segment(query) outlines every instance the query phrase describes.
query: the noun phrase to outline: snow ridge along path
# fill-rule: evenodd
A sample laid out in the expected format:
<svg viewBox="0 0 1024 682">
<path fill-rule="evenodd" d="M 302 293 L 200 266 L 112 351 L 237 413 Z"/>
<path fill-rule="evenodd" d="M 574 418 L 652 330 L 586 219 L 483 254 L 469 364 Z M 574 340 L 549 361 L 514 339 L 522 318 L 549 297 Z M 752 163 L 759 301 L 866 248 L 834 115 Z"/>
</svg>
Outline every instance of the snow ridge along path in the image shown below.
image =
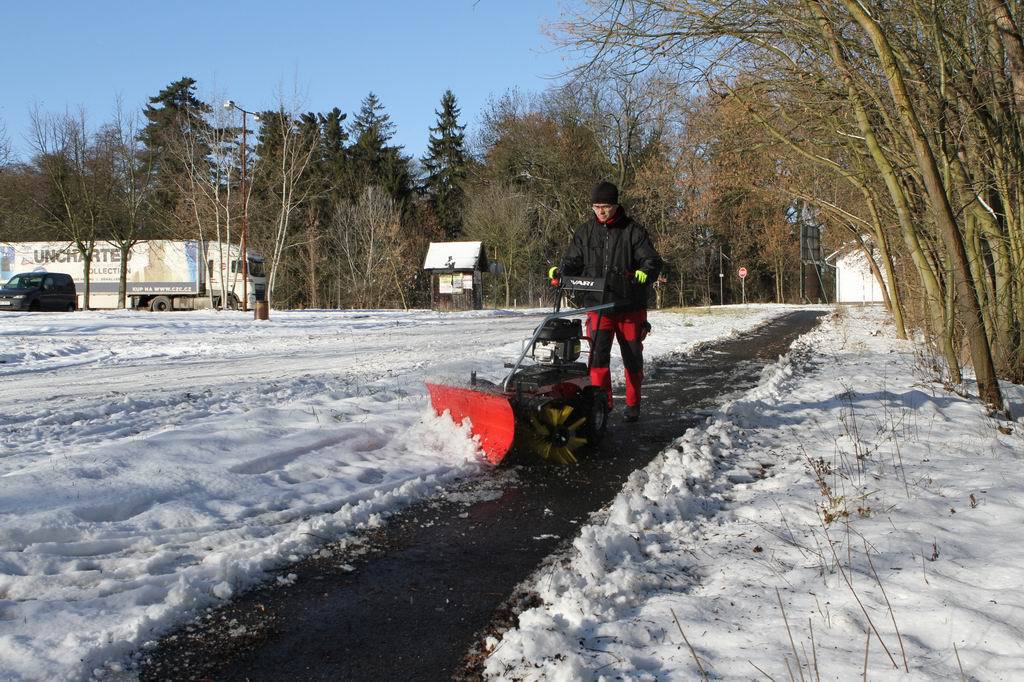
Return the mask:
<svg viewBox="0 0 1024 682">
<path fill-rule="evenodd" d="M 894 339 L 892 327 L 878 310 L 852 309 L 799 340 L 790 355 L 765 370 L 761 383 L 676 441 L 645 469 L 634 473 L 605 515 L 581 530 L 564 562 L 552 564 L 528 584 L 544 603 L 521 614 L 518 627 L 491 641 L 486 670 L 488 678 L 544 681 L 728 679 L 934 679 L 1019 680 L 1024 674 L 1024 563 L 1019 531 L 1024 520 L 1024 418 L 1009 422 L 989 417 L 978 400 L 952 394 L 920 373 L 918 348 Z M 1015 415 L 1024 411 L 1024 387 L 1003 385 Z"/>
<path fill-rule="evenodd" d="M 9 679 L 77 680 L 115 675 L 147 650 L 158 636 L 209 606 L 220 603 L 333 538 L 381 524 L 383 517 L 479 471 L 475 448 L 462 429 L 432 415 L 427 404 L 423 380 L 465 379 L 472 369 L 499 373 L 540 319 L 542 312 L 486 311 L 446 315 L 425 311 L 275 312 L 273 320 L 258 324 L 241 312 L 147 313 L 123 311 L 0 315 L 0 577 L 0 668 Z M 794 307 L 755 306 L 715 309 L 713 314 L 651 314 L 656 331 L 645 344 L 652 358 L 749 329 Z"/>
</svg>

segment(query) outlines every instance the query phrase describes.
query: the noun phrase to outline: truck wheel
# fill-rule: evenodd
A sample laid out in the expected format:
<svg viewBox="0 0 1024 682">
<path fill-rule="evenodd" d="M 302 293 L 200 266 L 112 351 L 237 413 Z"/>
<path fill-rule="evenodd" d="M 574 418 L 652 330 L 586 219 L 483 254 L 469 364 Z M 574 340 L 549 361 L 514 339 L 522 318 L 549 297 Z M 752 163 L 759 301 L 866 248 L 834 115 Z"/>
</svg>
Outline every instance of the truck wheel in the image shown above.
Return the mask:
<svg viewBox="0 0 1024 682">
<path fill-rule="evenodd" d="M 171 300 L 165 296 L 157 296 L 152 299 L 149 304 L 149 309 L 154 312 L 163 312 L 171 309 Z"/>
<path fill-rule="evenodd" d="M 227 305 L 227 309 L 232 310 L 240 310 L 240 302 L 237 296 L 233 293 L 228 295 Z"/>
</svg>

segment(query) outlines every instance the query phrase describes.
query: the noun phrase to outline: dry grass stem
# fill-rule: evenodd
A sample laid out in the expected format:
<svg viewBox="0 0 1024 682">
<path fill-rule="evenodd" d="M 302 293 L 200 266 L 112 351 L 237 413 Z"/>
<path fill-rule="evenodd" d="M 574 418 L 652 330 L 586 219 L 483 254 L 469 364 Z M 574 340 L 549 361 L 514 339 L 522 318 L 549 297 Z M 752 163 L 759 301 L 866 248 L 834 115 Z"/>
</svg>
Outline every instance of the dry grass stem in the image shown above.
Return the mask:
<svg viewBox="0 0 1024 682">
<path fill-rule="evenodd" d="M 961 679 L 965 682 L 967 681 L 967 678 L 963 668 L 961 659 L 960 659 L 957 647 L 954 641 L 953 646 L 960 673 Z"/>
<path fill-rule="evenodd" d="M 887 606 L 897 636 L 901 651 L 906 672 L 909 673 L 909 666 L 901 634 L 896 621 L 893 609 L 882 584 L 880 579 L 874 566 L 865 539 L 865 554 L 868 560 L 869 566 L 882 594 Z"/>
<path fill-rule="evenodd" d="M 705 670 L 698 656 L 685 634 L 680 622 L 673 609 L 670 608 L 670 611 L 683 639 L 687 646 L 700 672 L 702 680 L 709 680 L 708 674 Z"/>
<path fill-rule="evenodd" d="M 863 682 L 867 682 L 867 672 L 869 653 L 869 648 L 871 637 L 871 633 L 870 628 L 866 628 L 866 636 L 864 656 L 863 673 Z"/>
<path fill-rule="evenodd" d="M 763 670 L 753 663 L 748 658 L 748 663 L 769 680 L 772 682 L 775 682 L 774 678 L 773 678 Z"/>
<path fill-rule="evenodd" d="M 812 619 L 808 618 L 808 623 L 810 635 L 813 660 L 813 667 L 816 681 L 820 682 L 820 675 L 816 652 L 816 644 L 814 638 Z"/>
<path fill-rule="evenodd" d="M 795 664 L 801 680 L 801 682 L 804 682 L 804 677 L 802 673 L 802 666 L 788 621 L 781 598 L 781 594 L 778 588 L 776 588 L 777 597 L 780 608 L 795 660 Z M 787 669 L 788 667 L 788 659 L 787 661 Z"/>
<path fill-rule="evenodd" d="M 870 628 L 875 634 L 894 667 L 898 669 L 898 665 L 885 643 L 870 617 L 865 607 L 836 555 L 836 564 L 840 573 L 865 617 Z M 835 551 L 830 540 L 827 542 L 834 555 Z M 828 535 L 827 528 L 825 528 L 826 540 L 828 540 Z"/>
</svg>

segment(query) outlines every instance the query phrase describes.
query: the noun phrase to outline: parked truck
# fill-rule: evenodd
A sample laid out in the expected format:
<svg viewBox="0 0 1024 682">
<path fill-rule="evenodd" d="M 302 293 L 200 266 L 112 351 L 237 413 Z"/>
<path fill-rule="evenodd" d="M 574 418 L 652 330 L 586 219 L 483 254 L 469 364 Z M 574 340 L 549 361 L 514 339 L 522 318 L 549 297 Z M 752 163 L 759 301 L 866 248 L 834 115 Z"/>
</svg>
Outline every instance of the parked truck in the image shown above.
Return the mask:
<svg viewBox="0 0 1024 682">
<path fill-rule="evenodd" d="M 258 253 L 248 249 L 248 282 L 243 287 L 243 264 L 238 246 L 214 241 L 184 240 L 150 240 L 139 242 L 131 249 L 127 263 L 126 294 L 132 307 L 149 309 L 155 311 L 217 307 L 238 308 L 245 294 L 251 309 L 257 300 L 264 300 L 266 291 L 265 262 Z M 20 242 L 0 244 L 0 279 L 5 282 L 15 274 L 31 272 L 57 272 L 71 275 L 76 285 L 80 308 L 84 306 L 85 283 L 83 259 L 77 248 L 70 242 Z M 121 249 L 101 242 L 96 244 L 90 268 L 90 308 L 117 308 Z"/>
</svg>

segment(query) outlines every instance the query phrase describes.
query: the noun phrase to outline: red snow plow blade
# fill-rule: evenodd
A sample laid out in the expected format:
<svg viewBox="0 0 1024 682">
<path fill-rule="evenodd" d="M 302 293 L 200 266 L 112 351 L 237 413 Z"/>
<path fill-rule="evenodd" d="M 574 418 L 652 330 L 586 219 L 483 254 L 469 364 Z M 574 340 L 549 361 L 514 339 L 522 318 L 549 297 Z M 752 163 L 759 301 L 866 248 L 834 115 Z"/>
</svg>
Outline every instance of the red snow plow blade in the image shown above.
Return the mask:
<svg viewBox="0 0 1024 682">
<path fill-rule="evenodd" d="M 511 405 L 505 396 L 497 393 L 445 385 L 426 383 L 433 408 L 440 417 L 447 409 L 455 422 L 460 425 L 465 418 L 470 418 L 472 434 L 479 437 L 480 446 L 491 464 L 499 464 L 512 448 L 515 430 L 515 417 Z"/>
</svg>

